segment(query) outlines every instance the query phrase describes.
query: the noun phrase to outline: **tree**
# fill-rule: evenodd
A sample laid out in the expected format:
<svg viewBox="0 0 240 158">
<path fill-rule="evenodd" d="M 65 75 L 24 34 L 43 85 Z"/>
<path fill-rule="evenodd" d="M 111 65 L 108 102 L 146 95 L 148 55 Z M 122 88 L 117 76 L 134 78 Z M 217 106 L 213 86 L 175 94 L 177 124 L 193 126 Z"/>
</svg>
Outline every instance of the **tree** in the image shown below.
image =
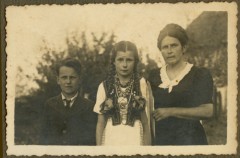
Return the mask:
<svg viewBox="0 0 240 158">
<path fill-rule="evenodd" d="M 208 12 L 204 12 L 191 23 L 186 29 L 189 37 L 189 46 L 188 50 L 189 58 L 190 62 L 191 62 L 198 66 L 207 67 L 211 72 L 216 85 L 220 87 L 227 84 L 227 46 L 227 12 L 223 11 L 219 12 Z"/>
<path fill-rule="evenodd" d="M 83 69 L 82 78 L 82 84 L 81 95 L 88 94 L 90 99 L 95 100 L 97 87 L 104 78 L 108 69 L 110 54 L 114 41 L 115 35 L 112 33 L 109 37 L 105 32 L 98 38 L 93 32 L 89 42 L 84 31 L 80 35 L 76 34 L 75 36 L 66 38 L 67 49 L 63 51 L 59 52 L 49 49 L 46 44 L 42 47 L 42 51 L 44 51 L 42 58 L 37 67 L 38 74 L 42 77 L 36 80 L 39 88 L 35 93 L 42 94 L 45 98 L 49 98 L 56 95 L 60 93 L 60 89 L 56 82 L 56 78 L 55 69 L 56 64 L 66 57 L 70 57 L 75 58 L 79 60 L 81 64 Z"/>
</svg>

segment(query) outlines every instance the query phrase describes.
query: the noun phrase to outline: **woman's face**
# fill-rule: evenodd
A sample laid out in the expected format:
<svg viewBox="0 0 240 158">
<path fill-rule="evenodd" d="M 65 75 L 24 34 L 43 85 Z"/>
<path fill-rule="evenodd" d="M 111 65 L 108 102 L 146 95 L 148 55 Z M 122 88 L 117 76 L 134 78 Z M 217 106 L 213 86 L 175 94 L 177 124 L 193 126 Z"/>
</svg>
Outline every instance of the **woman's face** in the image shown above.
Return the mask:
<svg viewBox="0 0 240 158">
<path fill-rule="evenodd" d="M 185 47 L 182 47 L 182 46 L 179 40 L 176 38 L 168 36 L 164 37 L 166 38 L 163 38 L 161 45 L 161 51 L 165 61 L 167 64 L 174 65 L 178 63 L 183 60 L 183 54 L 185 51 Z"/>
<path fill-rule="evenodd" d="M 114 62 L 116 68 L 116 72 L 119 76 L 124 77 L 130 77 L 133 73 L 135 62 L 134 53 L 131 51 L 122 52 L 124 51 L 118 51 Z"/>
</svg>

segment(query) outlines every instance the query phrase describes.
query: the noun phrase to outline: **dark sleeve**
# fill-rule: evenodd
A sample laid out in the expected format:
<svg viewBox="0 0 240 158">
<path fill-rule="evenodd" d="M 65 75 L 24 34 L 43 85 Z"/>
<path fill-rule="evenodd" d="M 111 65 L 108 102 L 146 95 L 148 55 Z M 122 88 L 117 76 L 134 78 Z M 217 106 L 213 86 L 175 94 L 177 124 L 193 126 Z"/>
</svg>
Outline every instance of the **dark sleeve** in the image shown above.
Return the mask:
<svg viewBox="0 0 240 158">
<path fill-rule="evenodd" d="M 90 129 L 92 137 L 90 140 L 90 144 L 88 145 L 96 145 L 96 130 L 97 118 L 97 114 L 92 111 L 91 114 L 92 114 L 91 118 L 93 119 L 89 119 L 92 121 L 90 123 L 89 121 Z"/>
<path fill-rule="evenodd" d="M 159 69 L 154 69 L 150 71 L 147 79 L 149 82 L 151 86 L 157 86 L 161 83 L 160 74 L 160 69 L 158 68 Z"/>
<path fill-rule="evenodd" d="M 96 145 L 96 131 L 97 117 L 97 113 L 93 112 L 93 102 L 88 101 L 88 103 L 87 103 L 89 107 L 88 109 L 88 113 L 85 114 L 87 114 L 85 119 L 86 123 L 88 129 L 86 129 L 87 135 L 88 136 L 86 145 Z"/>
<path fill-rule="evenodd" d="M 43 107 L 42 113 L 43 112 L 41 116 L 41 124 L 40 129 L 39 144 L 42 145 L 47 145 L 48 143 L 48 129 L 47 131 L 48 127 L 48 116 L 47 112 L 48 112 L 47 108 L 48 106 L 47 102 L 46 102 Z"/>
<path fill-rule="evenodd" d="M 213 91 L 213 80 L 211 75 L 209 71 L 210 70 L 208 70 L 204 68 L 198 68 L 194 77 L 194 103 L 197 107 L 198 106 L 202 104 L 212 103 Z"/>
</svg>

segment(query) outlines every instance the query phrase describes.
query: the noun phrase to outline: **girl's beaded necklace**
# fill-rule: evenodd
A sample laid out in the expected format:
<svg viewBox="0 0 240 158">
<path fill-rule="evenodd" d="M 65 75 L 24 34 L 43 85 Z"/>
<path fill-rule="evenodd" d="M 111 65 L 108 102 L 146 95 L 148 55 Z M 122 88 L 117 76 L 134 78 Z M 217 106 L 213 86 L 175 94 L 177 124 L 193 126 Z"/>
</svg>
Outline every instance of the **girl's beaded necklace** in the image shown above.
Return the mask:
<svg viewBox="0 0 240 158">
<path fill-rule="evenodd" d="M 133 83 L 133 78 L 130 79 L 127 84 L 123 87 L 121 85 L 120 81 L 118 77 L 116 77 L 115 80 L 115 85 L 116 91 L 118 104 L 120 111 L 121 118 L 122 120 L 122 124 L 126 124 L 127 120 L 127 118 L 128 106 L 131 100 L 132 94 L 131 96 L 132 92 L 133 86 L 134 81 Z M 122 88 L 125 88 L 125 90 L 120 89 Z"/>
</svg>

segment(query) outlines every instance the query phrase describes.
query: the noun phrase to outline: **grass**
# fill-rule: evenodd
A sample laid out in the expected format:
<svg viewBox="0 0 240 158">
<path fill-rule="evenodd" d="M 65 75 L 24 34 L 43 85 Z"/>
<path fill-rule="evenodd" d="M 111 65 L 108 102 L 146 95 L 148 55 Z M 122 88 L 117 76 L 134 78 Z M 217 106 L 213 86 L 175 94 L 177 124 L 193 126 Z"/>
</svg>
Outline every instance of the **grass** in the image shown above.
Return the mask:
<svg viewBox="0 0 240 158">
<path fill-rule="evenodd" d="M 38 144 L 39 135 L 40 127 L 40 122 L 41 110 L 39 109 L 31 109 L 31 106 L 23 108 L 24 107 L 19 106 L 19 107 L 14 110 L 16 110 L 15 117 L 15 144 L 20 145 L 25 145 Z M 226 114 L 227 113 L 223 112 L 216 119 L 216 117 L 210 120 L 207 120 L 203 121 L 203 125 L 206 132 L 209 145 L 222 145 L 226 144 L 227 132 L 227 119 Z"/>
<path fill-rule="evenodd" d="M 206 133 L 209 145 L 222 145 L 226 144 L 227 132 L 227 117 L 226 112 L 222 112 L 217 118 L 214 118 L 210 120 L 207 120 L 203 121 L 203 125 Z"/>
</svg>

